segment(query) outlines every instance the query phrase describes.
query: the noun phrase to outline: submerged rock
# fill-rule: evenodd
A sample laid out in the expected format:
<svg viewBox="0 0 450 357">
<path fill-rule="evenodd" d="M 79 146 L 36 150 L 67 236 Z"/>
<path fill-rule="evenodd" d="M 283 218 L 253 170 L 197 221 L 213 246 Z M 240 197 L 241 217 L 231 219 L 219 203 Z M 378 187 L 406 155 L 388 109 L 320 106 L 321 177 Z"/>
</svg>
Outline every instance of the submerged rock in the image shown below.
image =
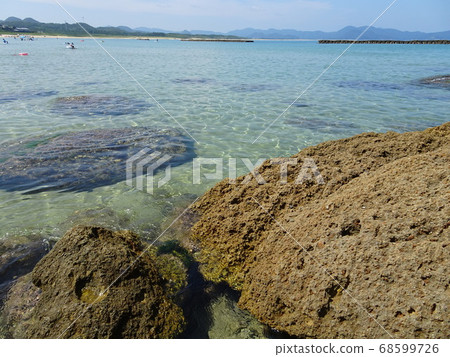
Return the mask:
<svg viewBox="0 0 450 357">
<path fill-rule="evenodd" d="M 168 165 L 176 166 L 188 161 L 194 156 L 193 142 L 177 130 L 167 129 L 154 129 L 143 127 L 135 128 L 109 129 L 90 130 L 58 135 L 33 137 L 19 141 L 0 145 L 0 188 L 9 191 L 27 191 L 33 193 L 49 190 L 76 191 L 88 191 L 100 186 L 109 185 L 126 180 L 126 160 L 144 149 L 148 149 L 149 153 L 154 152 L 159 152 L 161 156 L 170 154 L 170 160 L 158 168 L 161 169 Z"/>
<path fill-rule="evenodd" d="M 191 84 L 195 85 L 200 84 L 198 85 L 205 84 L 211 84 L 215 83 L 215 80 L 207 78 L 177 78 L 171 81 L 174 83 L 179 84 Z"/>
<path fill-rule="evenodd" d="M 201 217 L 192 229 L 192 238 L 200 249 L 197 255 L 204 277 L 216 282 L 224 282 L 241 291 L 240 307 L 248 310 L 263 323 L 294 336 L 321 338 L 450 338 L 447 311 L 450 301 L 448 293 L 450 258 L 449 246 L 450 226 L 450 123 L 423 131 L 401 134 L 391 132 L 384 134 L 367 133 L 346 139 L 328 142 L 305 149 L 295 156 L 301 165 L 289 168 L 288 184 L 280 183 L 280 166 L 266 162 L 257 170 L 268 183 L 260 186 L 254 179 L 244 185 L 242 176 L 235 185 L 224 179 L 191 207 Z M 319 184 L 313 179 L 300 184 L 295 183 L 305 158 L 313 158 L 326 184 Z"/>
<path fill-rule="evenodd" d="M 154 255 L 144 251 L 145 247 L 135 235 L 128 231 L 115 232 L 97 227 L 85 227 L 79 226 L 69 231 L 37 265 L 31 274 L 22 277 L 10 291 L 5 307 L 4 315 L 11 332 L 11 337 L 19 338 L 173 338 L 183 331 L 184 324 L 182 310 L 168 297 L 164 287 L 165 281 L 161 276 L 155 263 Z"/>
<path fill-rule="evenodd" d="M 267 91 L 271 91 L 281 88 L 277 85 L 271 84 L 256 84 L 243 83 L 239 84 L 232 84 L 226 85 L 231 91 L 238 92 L 251 92 L 249 93 L 256 92 Z"/>
<path fill-rule="evenodd" d="M 336 83 L 336 86 L 342 88 L 348 88 L 360 90 L 370 91 L 374 90 L 379 91 L 385 91 L 402 90 L 407 88 L 407 86 L 399 84 L 370 81 L 360 80 L 355 80 L 353 81 L 341 81 Z"/>
<path fill-rule="evenodd" d="M 436 76 L 424 78 L 419 81 L 419 84 L 433 87 L 440 88 L 450 89 L 450 75 L 438 75 L 440 76 Z"/>
<path fill-rule="evenodd" d="M 147 101 L 118 96 L 83 95 L 85 96 L 80 96 L 60 97 L 53 101 L 53 105 L 51 111 L 56 114 L 76 116 L 94 116 L 105 115 L 116 116 L 133 114 L 137 114 L 147 109 L 152 106 Z"/>
</svg>

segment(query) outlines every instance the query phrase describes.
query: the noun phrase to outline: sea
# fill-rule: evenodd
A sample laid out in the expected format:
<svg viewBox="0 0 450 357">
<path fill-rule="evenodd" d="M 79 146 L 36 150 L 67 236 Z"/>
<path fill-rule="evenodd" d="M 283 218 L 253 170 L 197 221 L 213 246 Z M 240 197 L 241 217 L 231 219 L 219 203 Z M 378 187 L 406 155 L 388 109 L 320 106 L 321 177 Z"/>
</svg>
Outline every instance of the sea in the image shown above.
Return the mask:
<svg viewBox="0 0 450 357">
<path fill-rule="evenodd" d="M 448 88 L 420 84 L 421 78 L 450 74 L 450 47 L 445 45 L 358 44 L 352 46 L 336 44 L 319 44 L 315 41 L 256 41 L 251 43 L 205 42 L 170 40 L 36 38 L 33 42 L 9 38 L 9 44 L 0 45 L 0 147 L 27 140 L 87 130 L 147 127 L 159 129 L 176 129 L 192 141 L 197 158 L 213 159 L 223 165 L 205 165 L 196 180 L 192 160 L 171 168 L 170 180 L 149 192 L 128 184 L 125 180 L 112 184 L 79 191 L 46 190 L 32 193 L 0 188 L 0 242 L 22 242 L 26 236 L 28 240 L 58 239 L 74 224 L 96 224 L 115 229 L 131 229 L 149 241 L 171 239 L 161 234 L 186 207 L 233 171 L 235 162 L 238 176 L 249 171 L 249 162 L 254 164 L 268 158 L 288 157 L 309 146 L 366 132 L 403 132 L 420 130 L 448 122 L 450 110 L 450 92 Z M 76 96 L 109 97 L 107 110 L 90 106 L 90 111 L 69 110 L 57 104 L 59 98 Z M 242 320 L 242 314 L 227 293 L 211 304 L 212 316 Z M 211 329 L 216 337 L 221 337 L 218 326 L 227 322 L 219 321 Z M 155 182 L 162 182 L 167 172 L 163 170 L 157 173 Z M 64 42 L 73 42 L 76 49 L 67 49 Z M 233 337 L 233 332 L 228 331 L 226 337 Z"/>
</svg>

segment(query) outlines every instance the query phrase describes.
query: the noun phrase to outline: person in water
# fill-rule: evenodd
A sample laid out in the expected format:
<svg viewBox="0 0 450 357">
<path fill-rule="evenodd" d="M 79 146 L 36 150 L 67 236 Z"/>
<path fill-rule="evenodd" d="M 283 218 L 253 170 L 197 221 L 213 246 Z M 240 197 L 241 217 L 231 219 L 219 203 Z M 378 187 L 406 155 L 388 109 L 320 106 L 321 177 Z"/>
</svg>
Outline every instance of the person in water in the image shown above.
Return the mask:
<svg viewBox="0 0 450 357">
<path fill-rule="evenodd" d="M 3 42 L 4 44 L 8 44 L 9 42 L 4 39 L 3 38 Z"/>
</svg>

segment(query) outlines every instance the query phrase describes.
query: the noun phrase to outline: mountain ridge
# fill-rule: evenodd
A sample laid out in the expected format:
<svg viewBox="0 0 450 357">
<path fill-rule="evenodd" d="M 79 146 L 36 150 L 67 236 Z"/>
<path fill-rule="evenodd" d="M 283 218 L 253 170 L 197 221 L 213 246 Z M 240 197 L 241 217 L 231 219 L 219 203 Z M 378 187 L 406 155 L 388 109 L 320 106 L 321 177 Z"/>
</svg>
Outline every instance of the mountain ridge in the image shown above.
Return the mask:
<svg viewBox="0 0 450 357">
<path fill-rule="evenodd" d="M 275 29 L 270 29 L 264 30 L 249 28 L 231 31 L 226 34 L 250 38 L 273 39 L 310 39 L 314 40 L 323 39 L 355 39 L 361 36 L 360 40 L 441 40 L 450 39 L 450 31 L 428 33 L 417 31 L 413 32 L 394 29 L 388 29 L 373 27 L 362 26 L 358 27 L 352 26 L 347 26 L 335 32 L 313 31 L 302 31 L 291 29 L 285 29 L 281 30 Z M 360 35 L 367 30 L 362 36 Z"/>
<path fill-rule="evenodd" d="M 189 31 L 178 32 L 174 32 L 157 29 L 141 28 L 141 31 L 137 29 L 133 29 L 127 26 L 107 26 L 95 27 L 85 23 L 43 23 L 31 18 L 22 19 L 15 17 L 9 17 L 5 20 L 0 20 L 0 30 L 6 33 L 26 33 L 69 36 L 86 36 L 86 30 L 90 35 L 97 36 L 117 36 L 130 37 L 128 36 L 145 37 L 154 36 L 163 37 L 188 38 L 193 36 Z M 211 37 L 219 39 L 226 38 L 235 38 L 235 36 L 225 35 L 207 35 L 207 37 Z M 206 35 L 197 35 L 202 37 Z"/>
<path fill-rule="evenodd" d="M 304 31 L 292 29 L 277 29 L 271 28 L 265 30 L 261 29 L 249 28 L 239 29 L 227 32 L 222 32 L 203 30 L 194 30 L 174 31 L 157 28 L 145 27 L 132 28 L 128 26 L 108 26 L 96 27 L 83 23 L 82 25 L 92 34 L 115 35 L 128 36 L 132 35 L 139 36 L 143 36 L 153 34 L 163 35 L 174 34 L 178 34 L 184 37 L 193 36 L 199 36 L 240 37 L 254 39 L 300 39 L 319 40 L 323 39 L 330 40 L 352 40 L 358 38 L 361 40 L 400 40 L 404 41 L 419 40 L 450 40 L 450 31 L 446 31 L 429 33 L 418 31 L 403 31 L 395 29 L 362 26 L 358 27 L 352 26 L 347 26 L 337 31 L 331 32 L 319 31 Z M 84 33 L 78 24 L 69 24 L 43 23 L 31 18 L 22 19 L 15 17 L 9 17 L 5 20 L 0 20 L 1 29 L 14 31 L 17 28 L 28 28 L 33 32 L 47 32 L 51 33 L 56 32 L 65 33 L 71 35 L 79 35 Z"/>
</svg>

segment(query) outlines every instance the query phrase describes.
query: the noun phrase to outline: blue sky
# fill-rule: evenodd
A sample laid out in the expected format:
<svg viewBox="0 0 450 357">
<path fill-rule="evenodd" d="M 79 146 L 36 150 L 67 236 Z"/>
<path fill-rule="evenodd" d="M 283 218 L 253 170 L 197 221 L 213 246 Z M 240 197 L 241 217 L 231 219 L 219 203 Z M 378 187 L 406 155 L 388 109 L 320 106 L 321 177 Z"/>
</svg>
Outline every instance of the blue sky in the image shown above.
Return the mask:
<svg viewBox="0 0 450 357">
<path fill-rule="evenodd" d="M 226 32 L 231 30 L 251 27 L 264 29 L 271 28 L 285 29 L 334 31 L 348 25 L 360 26 L 370 24 L 393 0 L 183 0 L 57 0 L 78 20 L 82 20 L 94 26 L 113 25 L 126 25 L 132 27 L 146 26 L 178 31 L 185 30 L 209 30 Z M 392 28 L 403 30 L 432 32 L 450 30 L 450 0 L 399 0 L 374 26 Z M 74 22 L 58 5 L 55 0 L 3 0 L 0 9 L 0 20 L 13 15 L 21 18 L 32 17 L 43 22 Z"/>
</svg>

